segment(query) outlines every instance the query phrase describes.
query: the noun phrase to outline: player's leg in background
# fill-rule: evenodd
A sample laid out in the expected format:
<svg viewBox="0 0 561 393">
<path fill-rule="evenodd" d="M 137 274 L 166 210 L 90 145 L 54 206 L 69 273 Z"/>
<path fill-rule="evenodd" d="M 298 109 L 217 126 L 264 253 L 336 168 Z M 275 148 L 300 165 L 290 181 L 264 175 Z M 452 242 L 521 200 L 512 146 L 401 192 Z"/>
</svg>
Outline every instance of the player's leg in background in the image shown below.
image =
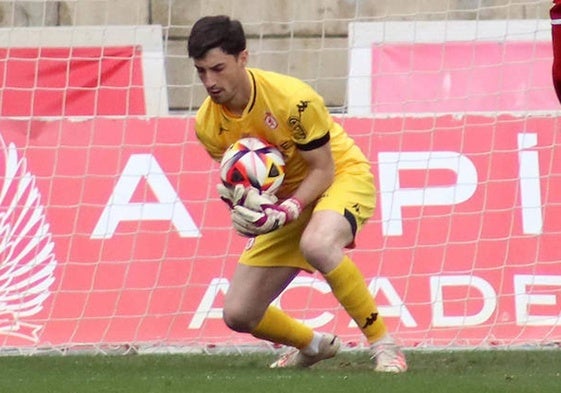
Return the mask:
<svg viewBox="0 0 561 393">
<path fill-rule="evenodd" d="M 561 102 L 561 0 L 555 0 L 555 3 L 551 9 L 550 12 L 552 27 L 552 37 L 553 55 L 552 74 L 553 84 L 559 101 Z"/>
</svg>

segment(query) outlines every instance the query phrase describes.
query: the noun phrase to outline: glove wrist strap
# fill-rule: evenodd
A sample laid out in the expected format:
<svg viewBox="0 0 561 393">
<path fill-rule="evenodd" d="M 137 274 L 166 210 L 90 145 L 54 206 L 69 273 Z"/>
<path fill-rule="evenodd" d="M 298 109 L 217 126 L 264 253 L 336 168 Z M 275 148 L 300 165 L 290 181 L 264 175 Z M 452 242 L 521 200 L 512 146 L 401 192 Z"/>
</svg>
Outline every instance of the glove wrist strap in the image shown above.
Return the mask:
<svg viewBox="0 0 561 393">
<path fill-rule="evenodd" d="M 297 198 L 291 197 L 284 201 L 281 205 L 284 209 L 287 215 L 288 221 L 291 221 L 297 219 L 301 213 L 303 208 L 301 203 Z"/>
</svg>

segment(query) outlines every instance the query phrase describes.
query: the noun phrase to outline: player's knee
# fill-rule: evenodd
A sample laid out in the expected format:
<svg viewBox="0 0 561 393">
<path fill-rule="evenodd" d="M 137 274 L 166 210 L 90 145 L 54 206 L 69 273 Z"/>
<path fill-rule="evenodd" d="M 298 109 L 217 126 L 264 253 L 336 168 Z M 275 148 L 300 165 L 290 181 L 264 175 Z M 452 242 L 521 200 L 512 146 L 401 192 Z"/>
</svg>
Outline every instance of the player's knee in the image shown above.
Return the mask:
<svg viewBox="0 0 561 393">
<path fill-rule="evenodd" d="M 225 309 L 223 313 L 223 319 L 226 325 L 231 329 L 237 332 L 247 332 L 251 331 L 248 321 L 244 319 L 242 315 L 234 313 L 229 312 Z"/>
<path fill-rule="evenodd" d="M 318 263 L 320 263 L 328 258 L 331 253 L 331 251 L 333 244 L 327 237 L 323 236 L 316 232 L 312 233 L 305 233 L 302 237 L 300 241 L 300 249 L 302 253 L 308 262 L 314 266 Z"/>
<path fill-rule="evenodd" d="M 231 329 L 237 332 L 246 333 L 253 331 L 257 323 L 254 318 L 251 317 L 251 313 L 248 312 L 248 310 L 242 309 L 235 307 L 230 306 L 230 307 L 225 306 L 223 310 L 223 319 L 226 325 Z"/>
</svg>

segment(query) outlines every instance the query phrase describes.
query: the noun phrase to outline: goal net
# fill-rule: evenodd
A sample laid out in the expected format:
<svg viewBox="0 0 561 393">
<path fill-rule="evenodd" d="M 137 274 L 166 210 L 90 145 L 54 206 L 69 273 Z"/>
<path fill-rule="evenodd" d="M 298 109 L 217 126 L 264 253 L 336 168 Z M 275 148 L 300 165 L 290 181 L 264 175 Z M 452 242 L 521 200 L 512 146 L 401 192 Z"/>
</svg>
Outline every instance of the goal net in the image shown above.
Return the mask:
<svg viewBox="0 0 561 393">
<path fill-rule="evenodd" d="M 204 2 L 77 0 L 64 2 L 38 1 L 1 1 L 0 98 L 0 353 L 80 350 L 107 351 L 239 351 L 276 347 L 228 330 L 222 320 L 222 306 L 236 262 L 247 241 L 232 231 L 228 210 L 215 193 L 218 171 L 193 135 L 193 115 L 206 95 L 186 54 L 186 38 L 195 19 L 208 14 L 226 14 L 243 21 L 248 37 L 250 65 L 290 74 L 308 82 L 322 95 L 336 118 L 370 158 L 378 192 L 376 214 L 357 237 L 357 247 L 348 253 L 360 268 L 393 336 L 407 348 L 514 348 L 524 346 L 556 346 L 561 339 L 561 163 L 560 107 L 551 84 L 551 27 L 548 14 L 551 2 L 538 0 L 496 0 L 483 2 L 403 1 L 208 1 Z M 338 334 L 348 349 L 366 345 L 357 327 L 337 303 L 322 275 L 301 273 L 274 303 L 315 329 Z"/>
</svg>

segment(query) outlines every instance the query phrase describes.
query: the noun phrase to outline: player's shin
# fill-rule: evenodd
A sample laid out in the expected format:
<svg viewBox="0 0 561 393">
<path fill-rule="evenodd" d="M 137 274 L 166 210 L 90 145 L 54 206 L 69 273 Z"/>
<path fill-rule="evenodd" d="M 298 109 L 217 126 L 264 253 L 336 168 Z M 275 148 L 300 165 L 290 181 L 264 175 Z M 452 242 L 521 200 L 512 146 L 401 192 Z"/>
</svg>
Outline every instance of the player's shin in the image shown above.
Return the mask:
<svg viewBox="0 0 561 393">
<path fill-rule="evenodd" d="M 251 333 L 254 337 L 276 343 L 294 347 L 300 349 L 307 347 L 311 342 L 314 334 L 312 329 L 288 315 L 278 308 L 269 305 L 261 321 Z"/>
<path fill-rule="evenodd" d="M 370 343 L 375 342 L 386 334 L 386 327 L 382 317 L 378 313 L 377 307 L 373 298 L 369 291 L 362 274 L 349 257 L 345 256 L 339 265 L 334 269 L 325 275 L 325 277 L 331 288 L 334 295 L 357 324 Z"/>
</svg>

